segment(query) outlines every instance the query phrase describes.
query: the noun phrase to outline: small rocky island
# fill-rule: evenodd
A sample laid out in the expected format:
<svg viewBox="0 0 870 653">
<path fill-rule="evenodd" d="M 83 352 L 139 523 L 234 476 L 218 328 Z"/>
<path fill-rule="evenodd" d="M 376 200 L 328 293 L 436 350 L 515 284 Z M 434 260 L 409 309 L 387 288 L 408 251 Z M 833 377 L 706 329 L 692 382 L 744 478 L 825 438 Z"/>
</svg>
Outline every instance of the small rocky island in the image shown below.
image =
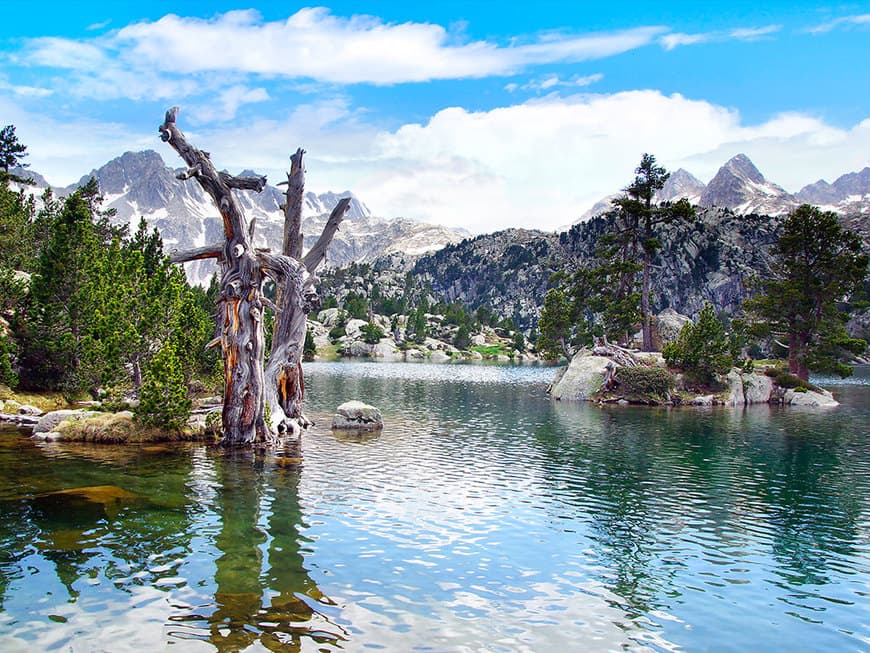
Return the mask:
<svg viewBox="0 0 870 653">
<path fill-rule="evenodd" d="M 668 370 L 663 356 L 659 353 L 635 354 L 636 365 L 623 365 L 615 361 L 606 351 L 587 349 L 577 353 L 567 367 L 561 369 L 548 390 L 553 399 L 561 400 L 640 405 L 743 406 L 758 404 L 774 404 L 821 407 L 831 407 L 839 405 L 830 392 L 806 382 L 773 366 L 762 366 L 757 370 L 746 370 L 734 367 L 707 384 L 693 383 L 685 374 Z"/>
</svg>

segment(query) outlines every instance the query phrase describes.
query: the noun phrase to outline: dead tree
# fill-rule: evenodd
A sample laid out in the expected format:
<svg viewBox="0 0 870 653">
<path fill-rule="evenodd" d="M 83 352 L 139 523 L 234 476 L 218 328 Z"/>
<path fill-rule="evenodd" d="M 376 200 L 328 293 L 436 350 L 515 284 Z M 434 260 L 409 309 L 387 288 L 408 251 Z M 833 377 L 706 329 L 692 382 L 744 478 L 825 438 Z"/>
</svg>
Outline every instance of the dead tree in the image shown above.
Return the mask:
<svg viewBox="0 0 870 653">
<path fill-rule="evenodd" d="M 297 433 L 308 423 L 302 414 L 303 384 L 299 362 L 304 341 L 307 313 L 317 305 L 314 271 L 321 261 L 348 207 L 348 202 L 339 202 L 314 248 L 301 260 L 301 196 L 293 225 L 287 227 L 288 211 L 293 213 L 289 194 L 295 187 L 291 184 L 285 211 L 284 252 L 279 255 L 253 248 L 253 220 L 249 228 L 232 190 L 237 189 L 261 191 L 265 187 L 266 177 L 236 177 L 216 171 L 208 153 L 191 146 L 176 124 L 178 107 L 168 110 L 159 130 L 162 140 L 169 143 L 189 167 L 177 176 L 181 179 L 194 178 L 213 199 L 223 219 L 225 242 L 172 254 L 171 261 L 182 262 L 210 258 L 217 259 L 221 269 L 218 321 L 219 333 L 213 344 L 220 344 L 223 356 L 224 384 L 222 420 L 224 446 L 232 447 L 273 440 L 281 430 Z M 272 278 L 280 290 L 276 310 L 276 323 L 268 373 L 264 369 L 265 340 L 263 326 L 264 308 L 270 303 L 262 292 L 266 278 Z M 301 149 L 295 156 L 301 176 Z M 270 423 L 265 422 L 267 400 L 271 415 Z M 288 178 L 294 178 L 295 165 Z M 304 189 L 304 177 L 298 190 Z"/>
</svg>

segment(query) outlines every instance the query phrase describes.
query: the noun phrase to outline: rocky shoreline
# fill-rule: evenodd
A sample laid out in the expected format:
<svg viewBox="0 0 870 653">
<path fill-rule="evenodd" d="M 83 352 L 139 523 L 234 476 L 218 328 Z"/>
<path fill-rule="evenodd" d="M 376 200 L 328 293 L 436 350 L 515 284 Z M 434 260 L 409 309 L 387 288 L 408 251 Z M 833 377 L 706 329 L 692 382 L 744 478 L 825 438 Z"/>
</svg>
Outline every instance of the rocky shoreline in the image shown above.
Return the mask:
<svg viewBox="0 0 870 653">
<path fill-rule="evenodd" d="M 319 311 L 315 319 L 308 319 L 308 328 L 312 335 L 317 351 L 314 360 L 327 360 L 336 356 L 348 358 L 373 359 L 390 362 L 418 362 L 445 363 L 455 361 L 537 362 L 543 360 L 529 348 L 517 349 L 513 338 L 506 330 L 482 325 L 477 332 L 469 334 L 467 347 L 459 348 L 454 344 L 459 327 L 445 322 L 443 316 L 435 314 L 427 314 L 427 337 L 417 340 L 405 336 L 408 329 L 407 316 L 401 315 L 392 318 L 377 314 L 371 315 L 369 320 L 346 318 L 340 309 L 330 308 Z M 384 335 L 375 341 L 365 333 L 368 325 L 375 325 Z"/>
<path fill-rule="evenodd" d="M 718 388 L 692 388 L 679 373 L 670 375 L 660 354 L 652 353 L 643 356 L 647 365 L 661 370 L 672 377 L 672 387 L 662 392 L 637 392 L 623 384 L 607 384 L 615 372 L 618 380 L 620 366 L 610 358 L 584 350 L 575 355 L 568 366 L 559 371 L 547 391 L 556 400 L 667 406 L 729 406 L 733 407 L 766 404 L 818 407 L 833 407 L 840 405 L 829 391 L 808 384 L 795 387 L 785 387 L 777 383 L 777 376 L 769 374 L 770 370 L 766 368 L 749 372 L 734 367 L 718 381 Z"/>
</svg>

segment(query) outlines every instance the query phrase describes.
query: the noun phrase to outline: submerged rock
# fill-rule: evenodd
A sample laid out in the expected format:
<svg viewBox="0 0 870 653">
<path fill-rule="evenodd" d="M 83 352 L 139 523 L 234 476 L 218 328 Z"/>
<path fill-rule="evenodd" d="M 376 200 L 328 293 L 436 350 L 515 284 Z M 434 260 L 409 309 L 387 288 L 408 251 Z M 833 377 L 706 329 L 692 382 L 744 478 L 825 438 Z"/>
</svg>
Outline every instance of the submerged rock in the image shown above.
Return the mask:
<svg viewBox="0 0 870 653">
<path fill-rule="evenodd" d="M 383 426 L 383 419 L 378 409 L 359 401 L 349 401 L 339 406 L 333 418 L 332 429 L 340 431 L 366 431 L 381 430 Z"/>
</svg>

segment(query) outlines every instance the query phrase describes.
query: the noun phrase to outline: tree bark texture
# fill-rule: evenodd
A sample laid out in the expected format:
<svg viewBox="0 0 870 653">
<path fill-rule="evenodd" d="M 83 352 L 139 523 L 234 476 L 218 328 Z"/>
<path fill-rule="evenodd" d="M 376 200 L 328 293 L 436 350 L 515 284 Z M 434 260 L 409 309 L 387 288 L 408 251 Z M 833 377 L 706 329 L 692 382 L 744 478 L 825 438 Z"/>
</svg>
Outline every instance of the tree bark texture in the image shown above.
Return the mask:
<svg viewBox="0 0 870 653">
<path fill-rule="evenodd" d="M 641 309 L 642 321 L 642 350 L 648 352 L 653 350 L 651 320 L 650 297 L 650 283 L 651 253 L 644 251 L 642 278 Z"/>
<path fill-rule="evenodd" d="M 342 198 L 335 207 L 320 238 L 302 262 L 288 255 L 269 258 L 278 259 L 268 268 L 278 273 L 274 276 L 278 292 L 278 310 L 273 330 L 272 345 L 266 372 L 266 400 L 270 408 L 270 425 L 274 433 L 286 433 L 296 438 L 310 423 L 302 411 L 304 395 L 304 380 L 301 363 L 309 313 L 319 307 L 320 302 L 315 285 L 316 278 L 314 272 L 325 257 L 325 252 L 349 206 L 350 198 Z M 285 214 L 285 222 L 294 218 Z"/>
<path fill-rule="evenodd" d="M 172 146 L 189 167 L 177 176 L 183 179 L 195 178 L 214 201 L 223 219 L 225 242 L 171 254 L 171 261 L 182 262 L 207 258 L 217 258 L 221 269 L 221 282 L 219 298 L 218 339 L 222 348 L 224 368 L 223 429 L 222 443 L 229 447 L 267 441 L 282 432 L 298 433 L 310 424 L 302 412 L 304 389 L 301 362 L 308 313 L 319 305 L 315 285 L 314 269 L 325 259 L 326 251 L 349 206 L 349 199 L 342 199 L 335 208 L 315 247 L 302 259 L 301 207 L 304 190 L 303 150 L 299 149 L 292 157 L 286 197 L 283 254 L 276 255 L 264 250 L 255 250 L 252 245 L 253 223 L 249 229 L 232 189 L 261 191 L 265 187 L 266 177 L 234 177 L 216 170 L 208 154 L 191 146 L 176 125 L 177 107 L 168 111 L 160 130 L 161 138 Z M 262 294 L 265 277 L 273 278 L 277 287 L 276 319 L 268 368 L 264 369 L 265 343 L 263 325 L 264 306 L 273 306 Z M 271 414 L 268 425 L 266 421 L 266 403 Z"/>
<path fill-rule="evenodd" d="M 176 123 L 177 107 L 167 111 L 164 122 L 159 129 L 162 140 L 169 143 L 187 164 L 188 170 L 179 174 L 180 178 L 194 178 L 213 199 L 223 220 L 225 239 L 219 258 L 222 272 L 219 300 L 219 326 L 224 368 L 223 436 L 222 441 L 226 446 L 240 446 L 267 439 L 268 431 L 264 417 L 264 383 L 263 362 L 265 350 L 263 324 L 262 271 L 250 242 L 245 219 L 231 188 L 262 190 L 266 178 L 242 179 L 219 173 L 210 160 L 209 154 L 190 145 Z"/>
</svg>

